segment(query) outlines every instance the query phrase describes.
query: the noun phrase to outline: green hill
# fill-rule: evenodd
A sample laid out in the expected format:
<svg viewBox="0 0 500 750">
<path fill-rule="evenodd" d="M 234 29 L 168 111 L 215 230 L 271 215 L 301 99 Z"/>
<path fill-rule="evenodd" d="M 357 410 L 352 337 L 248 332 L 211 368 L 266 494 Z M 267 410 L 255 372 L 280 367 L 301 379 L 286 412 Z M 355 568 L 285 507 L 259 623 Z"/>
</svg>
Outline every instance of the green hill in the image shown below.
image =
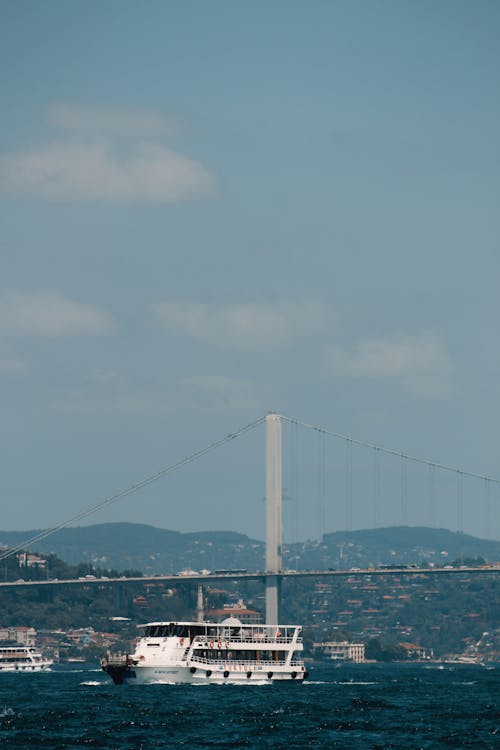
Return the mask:
<svg viewBox="0 0 500 750">
<path fill-rule="evenodd" d="M 107 523 L 63 529 L 34 545 L 31 551 L 47 554 L 52 553 L 71 564 L 86 562 L 102 568 L 137 569 L 146 574 L 174 573 L 185 568 L 201 569 L 244 568 L 251 570 L 262 570 L 264 566 L 264 543 L 233 531 L 212 531 L 183 533 L 142 524 L 126 523 Z M 457 559 L 481 557 L 488 561 L 500 561 L 500 542 L 480 539 L 468 535 L 441 529 L 421 527 L 390 527 L 355 531 L 341 531 L 325 534 L 322 539 L 284 545 L 283 558 L 285 568 L 302 569 L 315 569 L 361 567 L 384 564 L 416 564 L 429 563 L 442 565 Z M 19 545 L 39 532 L 0 531 L 0 545 L 9 546 Z"/>
</svg>

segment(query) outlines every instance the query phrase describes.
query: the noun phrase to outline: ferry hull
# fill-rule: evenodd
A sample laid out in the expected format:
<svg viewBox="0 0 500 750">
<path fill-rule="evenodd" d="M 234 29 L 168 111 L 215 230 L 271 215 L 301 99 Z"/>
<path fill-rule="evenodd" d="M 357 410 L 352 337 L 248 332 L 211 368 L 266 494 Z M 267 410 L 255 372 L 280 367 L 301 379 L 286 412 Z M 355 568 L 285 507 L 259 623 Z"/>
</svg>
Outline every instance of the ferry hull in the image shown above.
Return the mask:
<svg viewBox="0 0 500 750">
<path fill-rule="evenodd" d="M 9 665 L 0 665 L 0 673 L 5 672 L 34 672 L 49 671 L 52 664 L 52 661 L 46 664 L 31 664 Z"/>
<path fill-rule="evenodd" d="M 286 681 L 302 682 L 308 675 L 304 669 L 300 668 L 296 670 L 283 672 L 267 670 L 263 668 L 252 670 L 238 671 L 221 668 L 205 668 L 182 666 L 143 666 L 123 667 L 103 666 L 104 671 L 106 671 L 116 684 L 239 684 L 266 683 Z"/>
</svg>

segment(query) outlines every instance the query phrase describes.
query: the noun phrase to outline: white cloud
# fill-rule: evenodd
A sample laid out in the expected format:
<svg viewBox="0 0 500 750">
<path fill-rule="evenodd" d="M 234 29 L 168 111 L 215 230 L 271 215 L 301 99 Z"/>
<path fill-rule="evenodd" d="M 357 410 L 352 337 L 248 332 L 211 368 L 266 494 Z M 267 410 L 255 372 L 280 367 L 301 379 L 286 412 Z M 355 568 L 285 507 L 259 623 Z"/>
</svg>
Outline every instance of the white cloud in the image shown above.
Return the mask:
<svg viewBox="0 0 500 750">
<path fill-rule="evenodd" d="M 16 334 L 29 334 L 39 336 L 60 336 L 86 334 L 93 335 L 103 335 L 111 333 L 115 330 L 115 324 L 111 317 L 105 312 L 76 302 L 54 292 L 39 291 L 33 292 L 26 292 L 15 290 L 8 290 L 0 293 L 0 331 Z"/>
<path fill-rule="evenodd" d="M 178 123 L 174 119 L 159 113 L 126 108 L 80 107 L 61 102 L 53 105 L 49 111 L 49 121 L 59 127 L 69 131 L 87 135 L 120 137 L 140 139 L 147 138 L 155 138 L 168 136 L 178 130 Z"/>
<path fill-rule="evenodd" d="M 158 143 L 142 143 L 131 149 L 127 155 L 118 155 L 109 143 L 102 142 L 88 143 L 71 143 L 56 144 L 15 154 L 0 157 L 0 185 L 4 190 L 51 200 L 74 201 L 99 201 L 122 204 L 135 202 L 160 204 L 209 196 L 215 191 L 215 177 L 199 163 L 175 152 Z"/>
<path fill-rule="evenodd" d="M 336 375 L 352 377 L 373 378 L 389 378 L 398 379 L 406 390 L 412 394 L 424 397 L 443 397 L 452 395 L 456 389 L 451 379 L 453 366 L 445 346 L 439 337 L 433 334 L 416 336 L 403 336 L 388 338 L 367 339 L 360 341 L 354 349 L 350 351 L 339 347 L 330 347 L 326 352 L 330 370 Z"/>
<path fill-rule="evenodd" d="M 193 338 L 221 348 L 248 350 L 257 350 L 288 346 L 298 339 L 323 332 L 330 329 L 333 324 L 333 314 L 330 306 L 314 301 L 263 303 L 241 303 L 226 305 L 212 305 L 183 300 L 184 301 L 159 302 L 153 305 L 154 313 L 163 326 L 172 333 L 188 335 Z"/>
<path fill-rule="evenodd" d="M 437 367 L 442 368 L 448 366 L 448 358 L 441 341 L 433 335 L 369 339 L 360 341 L 352 352 L 333 347 L 330 351 L 330 359 L 332 367 L 337 374 L 366 377 L 394 377 L 410 375 L 416 372 L 426 371 L 430 367 Z"/>
</svg>

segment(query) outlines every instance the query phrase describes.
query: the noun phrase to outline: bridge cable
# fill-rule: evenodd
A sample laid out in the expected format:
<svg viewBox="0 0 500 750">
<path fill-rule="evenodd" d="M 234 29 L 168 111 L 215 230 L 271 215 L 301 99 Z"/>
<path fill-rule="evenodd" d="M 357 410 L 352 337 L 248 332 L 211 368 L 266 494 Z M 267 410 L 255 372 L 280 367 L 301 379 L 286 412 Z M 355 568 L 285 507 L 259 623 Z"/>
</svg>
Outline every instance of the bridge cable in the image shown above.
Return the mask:
<svg viewBox="0 0 500 750">
<path fill-rule="evenodd" d="M 402 451 L 388 448 L 381 445 L 365 441 L 357 440 L 349 436 L 331 431 L 321 427 L 293 418 L 280 414 L 282 420 L 293 422 L 305 428 L 322 432 L 327 435 L 349 442 L 351 444 L 372 449 L 376 448 L 383 453 L 397 456 L 406 460 L 427 465 L 431 465 L 435 468 L 455 473 L 459 471 L 462 476 L 467 476 L 486 480 L 491 483 L 500 484 L 500 479 L 490 476 L 474 472 L 467 471 L 428 459 L 412 455 Z"/>
<path fill-rule="evenodd" d="M 31 545 L 44 539 L 62 529 L 93 514 L 119 500 L 134 493 L 148 485 L 189 464 L 229 442 L 252 430 L 266 420 L 264 415 L 253 422 L 246 425 L 236 432 L 231 433 L 201 449 L 130 486 L 112 495 L 48 529 L 42 531 L 31 538 L 0 554 L 0 561 L 4 560 Z"/>
</svg>

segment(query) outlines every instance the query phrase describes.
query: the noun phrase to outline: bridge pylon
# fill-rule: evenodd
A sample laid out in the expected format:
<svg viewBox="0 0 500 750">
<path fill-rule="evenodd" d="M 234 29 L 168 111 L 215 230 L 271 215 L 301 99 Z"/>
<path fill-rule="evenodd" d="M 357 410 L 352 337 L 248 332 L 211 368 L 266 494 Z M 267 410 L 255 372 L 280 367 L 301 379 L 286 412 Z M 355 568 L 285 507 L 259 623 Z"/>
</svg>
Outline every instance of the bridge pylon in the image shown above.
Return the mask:
<svg viewBox="0 0 500 750">
<path fill-rule="evenodd" d="M 276 414 L 267 414 L 266 420 L 266 567 L 265 587 L 266 595 L 266 623 L 271 625 L 278 624 L 279 612 L 280 575 L 282 567 L 282 459 L 281 416 Z"/>
</svg>

